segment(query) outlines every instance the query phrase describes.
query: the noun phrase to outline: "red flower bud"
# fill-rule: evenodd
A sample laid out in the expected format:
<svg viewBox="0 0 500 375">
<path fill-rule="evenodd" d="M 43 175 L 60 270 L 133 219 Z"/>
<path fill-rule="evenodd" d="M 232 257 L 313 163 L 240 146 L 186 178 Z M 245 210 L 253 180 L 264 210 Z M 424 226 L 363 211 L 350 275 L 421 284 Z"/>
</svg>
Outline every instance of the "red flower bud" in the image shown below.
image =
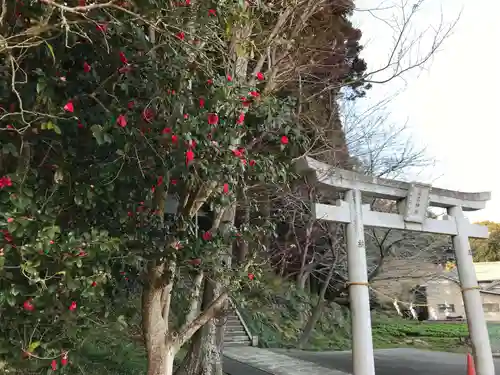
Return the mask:
<svg viewBox="0 0 500 375">
<path fill-rule="evenodd" d="M 122 114 L 120 114 L 117 119 L 116 121 L 117 125 L 123 128 L 124 127 L 127 125 L 127 121 L 126 117 Z"/>
<path fill-rule="evenodd" d="M 27 299 L 23 304 L 23 306 L 24 310 L 29 311 L 34 311 L 35 308 L 33 304 L 32 303 L 32 299 Z"/>
<path fill-rule="evenodd" d="M 219 118 L 217 114 L 213 113 L 209 113 L 208 116 L 208 124 L 211 125 L 215 125 L 219 122 Z"/>
<path fill-rule="evenodd" d="M 68 101 L 63 108 L 66 111 L 72 113 L 74 112 L 74 106 L 72 102 L 70 101 Z"/>
<path fill-rule="evenodd" d="M 187 151 L 186 152 L 186 164 L 189 164 L 193 159 L 194 161 L 194 153 L 191 149 Z"/>
<path fill-rule="evenodd" d="M 125 55 L 121 50 L 119 53 L 120 61 L 124 64 L 128 64 L 128 61 Z"/>
</svg>

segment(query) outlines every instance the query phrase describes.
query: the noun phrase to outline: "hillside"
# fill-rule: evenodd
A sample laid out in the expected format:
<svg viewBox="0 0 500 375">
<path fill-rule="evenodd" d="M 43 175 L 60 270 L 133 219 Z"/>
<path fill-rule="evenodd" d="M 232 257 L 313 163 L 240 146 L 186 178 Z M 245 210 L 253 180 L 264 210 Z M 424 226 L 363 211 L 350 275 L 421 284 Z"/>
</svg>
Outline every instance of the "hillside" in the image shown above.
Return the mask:
<svg viewBox="0 0 500 375">
<path fill-rule="evenodd" d="M 251 331 L 259 335 L 259 346 L 266 348 L 296 348 L 298 339 L 316 301 L 316 298 L 297 290 L 294 286 L 276 277 L 267 277 L 244 291 L 238 298 L 239 308 Z M 143 374 L 145 369 L 144 350 L 140 334 L 140 320 L 137 314 L 127 325 L 119 316 L 110 316 L 108 320 L 101 322 L 101 328 L 94 331 L 82 345 L 82 360 L 87 364 L 83 370 L 86 374 L 93 375 L 109 374 L 114 375 L 136 375 Z M 374 348 L 411 347 L 432 350 L 458 352 L 466 352 L 470 349 L 467 345 L 468 330 L 465 324 L 437 323 L 433 324 L 411 320 L 404 320 L 392 314 L 375 309 L 372 316 Z M 317 351 L 326 350 L 350 350 L 350 319 L 348 310 L 334 303 L 327 303 L 307 345 L 304 349 Z M 177 362 L 181 360 L 185 352 L 181 351 L 176 358 Z M 130 303 L 140 303 L 135 297 Z"/>
</svg>

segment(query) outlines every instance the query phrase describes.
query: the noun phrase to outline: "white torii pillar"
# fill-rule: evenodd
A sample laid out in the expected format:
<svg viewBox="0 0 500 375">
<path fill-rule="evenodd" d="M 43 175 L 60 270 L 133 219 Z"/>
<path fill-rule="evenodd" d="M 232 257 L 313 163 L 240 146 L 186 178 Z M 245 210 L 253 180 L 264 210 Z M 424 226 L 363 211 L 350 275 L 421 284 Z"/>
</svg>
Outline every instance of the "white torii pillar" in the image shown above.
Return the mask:
<svg viewBox="0 0 500 375">
<path fill-rule="evenodd" d="M 472 343 L 477 375 L 495 375 L 493 359 L 488 333 L 468 238 L 488 238 L 488 227 L 468 223 L 461 210 L 472 211 L 482 209 L 490 198 L 490 193 L 467 193 L 435 188 L 428 185 L 376 178 L 332 167 L 308 157 L 303 157 L 296 162 L 297 170 L 321 185 L 333 190 L 345 192 L 344 200 L 337 201 L 336 205 L 313 204 L 312 211 L 316 219 L 338 222 L 346 224 L 347 242 L 349 292 L 352 316 L 352 351 L 353 375 L 375 375 L 367 274 L 366 253 L 364 237 L 364 226 L 415 231 L 451 235 L 453 240 L 469 330 Z M 398 214 L 371 211 L 370 205 L 362 205 L 362 195 L 398 201 Z M 446 208 L 449 215 L 441 220 L 426 218 L 429 206 Z"/>
</svg>

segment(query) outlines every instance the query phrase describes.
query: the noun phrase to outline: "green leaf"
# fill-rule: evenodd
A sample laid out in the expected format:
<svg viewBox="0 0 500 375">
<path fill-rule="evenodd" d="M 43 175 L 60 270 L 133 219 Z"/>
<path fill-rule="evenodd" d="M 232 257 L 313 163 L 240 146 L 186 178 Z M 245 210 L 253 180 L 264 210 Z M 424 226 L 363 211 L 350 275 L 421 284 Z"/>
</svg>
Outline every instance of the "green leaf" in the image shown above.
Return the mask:
<svg viewBox="0 0 500 375">
<path fill-rule="evenodd" d="M 91 129 L 92 133 L 98 144 L 99 145 L 101 145 L 105 143 L 104 135 L 102 126 L 100 125 L 94 124 L 96 125 L 92 125 L 90 129 Z"/>
<path fill-rule="evenodd" d="M 6 297 L 6 301 L 8 305 L 12 307 L 13 306 L 16 304 L 16 298 L 12 295 L 7 295 Z"/>
<path fill-rule="evenodd" d="M 37 83 L 36 90 L 38 94 L 42 93 L 45 89 L 47 85 L 45 80 L 43 79 L 39 79 Z"/>
<path fill-rule="evenodd" d="M 56 125 L 54 123 L 53 128 L 55 133 L 59 135 L 63 134 L 61 133 L 61 129 Z"/>
<path fill-rule="evenodd" d="M 2 149 L 2 153 L 5 154 L 10 154 L 15 157 L 19 156 L 18 155 L 18 153 L 17 149 L 14 144 L 10 143 L 7 143 L 3 145 Z"/>
<path fill-rule="evenodd" d="M 51 44 L 45 41 L 45 43 L 49 51 L 54 63 L 56 62 L 56 60 L 53 48 Z"/>
<path fill-rule="evenodd" d="M 28 347 L 28 352 L 33 352 L 40 346 L 41 342 L 39 341 L 34 341 L 36 342 L 32 342 Z"/>
</svg>

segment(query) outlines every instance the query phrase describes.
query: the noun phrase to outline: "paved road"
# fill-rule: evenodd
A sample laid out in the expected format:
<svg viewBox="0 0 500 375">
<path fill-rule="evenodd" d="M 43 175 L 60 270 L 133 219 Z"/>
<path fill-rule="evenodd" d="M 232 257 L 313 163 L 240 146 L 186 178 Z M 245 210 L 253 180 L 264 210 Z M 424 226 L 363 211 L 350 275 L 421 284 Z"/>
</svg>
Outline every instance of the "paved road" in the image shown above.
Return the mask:
<svg viewBox="0 0 500 375">
<path fill-rule="evenodd" d="M 414 349 L 385 349 L 385 350 L 375 350 L 375 366 L 377 375 L 457 375 L 466 374 L 466 356 L 463 354 L 432 352 Z M 282 354 L 286 354 L 290 357 L 312 362 L 323 367 L 343 371 L 348 373 L 352 372 L 350 352 L 313 352 L 293 350 L 284 350 L 276 349 L 272 351 Z M 495 364 L 496 374 L 500 375 L 500 359 L 495 359 Z"/>
</svg>

